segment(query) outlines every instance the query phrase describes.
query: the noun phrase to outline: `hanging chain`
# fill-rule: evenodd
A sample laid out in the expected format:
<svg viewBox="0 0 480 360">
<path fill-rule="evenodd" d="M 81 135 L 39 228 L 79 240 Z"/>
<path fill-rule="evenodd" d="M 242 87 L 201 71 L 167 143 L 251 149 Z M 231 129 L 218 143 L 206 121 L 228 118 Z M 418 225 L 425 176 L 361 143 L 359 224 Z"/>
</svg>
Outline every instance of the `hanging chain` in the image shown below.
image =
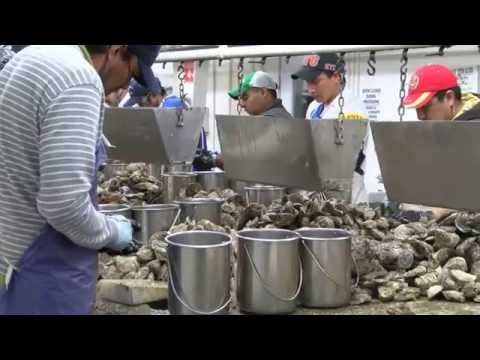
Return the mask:
<svg viewBox="0 0 480 360">
<path fill-rule="evenodd" d="M 371 51 L 367 63 L 369 67 L 367 70 L 368 75 L 370 76 L 374 76 L 376 73 L 376 66 L 375 68 L 376 62 L 376 56 L 375 58 L 376 53 L 375 51 Z"/>
<path fill-rule="evenodd" d="M 240 98 L 242 95 L 242 84 L 243 80 L 244 64 L 244 60 L 242 57 L 239 61 L 237 69 L 238 71 L 237 76 L 239 92 L 239 98 L 237 104 L 237 109 L 238 115 L 241 115 L 241 111 Z"/>
<path fill-rule="evenodd" d="M 344 110 L 343 112 L 345 99 L 344 98 L 344 92 L 346 81 L 345 82 L 346 73 L 345 58 L 345 54 L 343 51 L 340 55 L 337 65 L 337 70 L 340 76 L 340 96 L 338 101 L 339 109 L 339 113 L 338 120 L 335 124 L 335 129 L 336 135 L 335 144 L 340 145 L 344 145 Z"/>
<path fill-rule="evenodd" d="M 406 93 L 406 83 L 408 68 L 408 49 L 404 49 L 402 53 L 400 72 L 400 80 L 401 82 L 399 95 L 400 97 L 400 104 L 398 110 L 399 117 L 400 121 L 403 121 L 403 116 L 404 118 L 405 112 L 404 100 Z"/>
<path fill-rule="evenodd" d="M 178 109 L 177 110 L 177 115 L 178 119 L 177 123 L 177 127 L 184 127 L 184 116 L 183 111 L 186 107 L 185 98 L 186 98 L 184 85 L 185 73 L 185 69 L 183 65 L 183 62 L 181 62 L 178 68 L 178 79 L 180 80 L 179 89 L 179 95 L 182 102 L 182 108 Z"/>
</svg>

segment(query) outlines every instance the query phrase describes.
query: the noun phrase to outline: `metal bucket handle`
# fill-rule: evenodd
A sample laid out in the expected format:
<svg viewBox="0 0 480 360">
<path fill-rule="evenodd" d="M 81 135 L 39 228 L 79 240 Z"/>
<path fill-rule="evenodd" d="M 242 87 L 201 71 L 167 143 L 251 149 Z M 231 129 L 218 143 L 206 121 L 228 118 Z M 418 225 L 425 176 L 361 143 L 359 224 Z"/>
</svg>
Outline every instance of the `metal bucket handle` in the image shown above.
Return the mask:
<svg viewBox="0 0 480 360">
<path fill-rule="evenodd" d="M 298 258 L 300 272 L 299 277 L 299 282 L 298 287 L 295 293 L 292 297 L 288 298 L 284 298 L 279 296 L 274 293 L 270 287 L 264 280 L 261 276 L 252 258 L 246 245 L 242 242 L 242 244 L 245 250 L 250 263 L 255 271 L 256 275 L 262 286 L 270 295 L 278 300 L 288 302 L 292 301 L 296 299 L 300 293 L 302 287 L 303 281 L 303 265 L 299 254 Z"/>
<path fill-rule="evenodd" d="M 217 309 L 213 311 L 209 312 L 205 312 L 194 308 L 187 303 L 186 301 L 181 298 L 176 289 L 174 282 L 174 278 L 172 272 L 172 267 L 171 260 L 168 265 L 169 277 L 172 290 L 177 299 L 181 302 L 180 303 L 190 311 L 197 314 L 202 315 L 213 315 L 223 310 L 232 302 L 232 298 L 230 294 L 230 296 L 226 303 Z"/>
<path fill-rule="evenodd" d="M 171 234 L 171 232 L 178 221 L 181 214 L 181 209 L 179 206 L 177 213 L 173 222 L 171 226 L 168 231 L 169 234 Z"/>
<path fill-rule="evenodd" d="M 312 258 L 315 264 L 320 271 L 332 282 L 338 287 L 342 287 L 342 285 L 338 284 L 333 278 L 324 268 L 320 263 L 320 262 L 313 252 L 305 243 L 303 239 L 300 239 L 302 244 Z M 356 288 L 357 288 L 359 283 L 360 277 L 357 263 L 353 255 L 354 254 L 351 254 L 351 258 L 354 264 L 357 276 L 355 287 Z"/>
</svg>

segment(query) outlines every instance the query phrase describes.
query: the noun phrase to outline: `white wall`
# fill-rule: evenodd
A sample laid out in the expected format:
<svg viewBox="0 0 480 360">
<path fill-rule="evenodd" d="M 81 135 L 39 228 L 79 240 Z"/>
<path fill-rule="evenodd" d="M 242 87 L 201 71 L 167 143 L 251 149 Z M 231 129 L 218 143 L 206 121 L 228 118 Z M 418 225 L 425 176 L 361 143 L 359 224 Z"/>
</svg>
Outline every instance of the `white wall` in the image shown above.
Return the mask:
<svg viewBox="0 0 480 360">
<path fill-rule="evenodd" d="M 381 121 L 399 121 L 397 110 L 400 103 L 399 95 L 400 83 L 400 63 L 401 51 L 377 53 L 376 75 L 371 77 L 366 73 L 368 54 L 348 54 L 346 58 L 347 64 L 347 90 L 360 98 L 365 99 L 364 89 L 380 89 L 380 93 L 376 93 L 376 99 L 379 101 L 377 119 Z M 222 66 L 216 61 L 205 62 L 198 71 L 206 72 L 207 79 L 205 88 L 196 88 L 192 85 L 186 86 L 186 92 L 192 95 L 195 91 L 200 92 L 206 92 L 206 106 L 210 109 L 208 123 L 206 127 L 208 132 L 208 142 L 210 149 L 220 151 L 215 119 L 215 114 L 236 114 L 236 104 L 227 95 L 228 90 L 237 84 L 237 68 L 238 60 L 223 61 Z M 419 66 L 429 63 L 440 63 L 454 68 L 480 65 L 480 55 L 476 45 L 463 45 L 446 50 L 444 57 L 425 57 L 426 54 L 436 52 L 435 48 L 409 51 L 409 59 L 407 85 L 411 75 Z M 292 57 L 287 65 L 284 57 L 268 59 L 266 65 L 250 64 L 245 59 L 245 73 L 257 69 L 262 69 L 271 73 L 280 85 L 279 94 L 282 99 L 287 110 L 293 113 L 294 99 L 294 83 L 290 75 L 300 67 L 302 62 L 302 57 Z M 155 69 L 165 86 L 174 86 L 174 92 L 178 94 L 178 80 L 176 74 L 177 65 L 168 64 L 164 71 L 160 64 Z M 383 190 L 383 186 L 379 185 L 375 174 L 366 180 L 369 193 Z M 407 122 L 416 120 L 416 113 L 412 110 L 407 110 L 404 118 Z M 372 168 L 367 170 L 367 173 L 374 174 L 379 171 L 378 165 L 375 160 L 368 162 Z M 375 158 L 374 150 L 370 150 L 367 156 L 371 158 Z M 478 91 L 478 80 L 474 91 Z"/>
</svg>

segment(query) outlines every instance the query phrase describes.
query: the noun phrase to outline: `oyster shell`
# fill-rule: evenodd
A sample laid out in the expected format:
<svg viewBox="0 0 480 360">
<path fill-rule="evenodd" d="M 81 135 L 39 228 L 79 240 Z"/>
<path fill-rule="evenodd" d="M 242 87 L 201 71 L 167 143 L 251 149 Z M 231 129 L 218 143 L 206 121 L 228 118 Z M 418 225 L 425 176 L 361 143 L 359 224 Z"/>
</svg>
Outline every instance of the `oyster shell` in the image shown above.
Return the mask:
<svg viewBox="0 0 480 360">
<path fill-rule="evenodd" d="M 447 291 L 443 291 L 442 293 L 444 297 L 447 301 L 457 302 L 461 302 L 461 303 L 465 302 L 465 298 L 462 292 L 457 291 L 453 290 L 445 290 Z"/>
</svg>

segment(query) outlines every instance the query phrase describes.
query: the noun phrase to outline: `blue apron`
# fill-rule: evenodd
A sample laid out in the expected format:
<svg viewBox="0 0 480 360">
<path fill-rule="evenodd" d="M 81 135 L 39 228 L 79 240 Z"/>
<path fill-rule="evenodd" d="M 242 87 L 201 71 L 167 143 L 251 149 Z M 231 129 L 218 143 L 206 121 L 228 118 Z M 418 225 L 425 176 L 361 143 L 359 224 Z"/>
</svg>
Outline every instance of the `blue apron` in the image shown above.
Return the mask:
<svg viewBox="0 0 480 360">
<path fill-rule="evenodd" d="M 92 314 L 95 305 L 97 276 L 98 256 L 97 251 L 78 246 L 63 235 L 47 224 L 24 255 L 13 274 L 9 285 L 8 290 L 0 290 L 0 314 L 11 315 L 87 315 Z M 96 152 L 96 171 L 106 161 L 106 150 L 102 140 Z M 93 204 L 97 209 L 97 175 L 95 171 L 90 197 Z"/>
</svg>

